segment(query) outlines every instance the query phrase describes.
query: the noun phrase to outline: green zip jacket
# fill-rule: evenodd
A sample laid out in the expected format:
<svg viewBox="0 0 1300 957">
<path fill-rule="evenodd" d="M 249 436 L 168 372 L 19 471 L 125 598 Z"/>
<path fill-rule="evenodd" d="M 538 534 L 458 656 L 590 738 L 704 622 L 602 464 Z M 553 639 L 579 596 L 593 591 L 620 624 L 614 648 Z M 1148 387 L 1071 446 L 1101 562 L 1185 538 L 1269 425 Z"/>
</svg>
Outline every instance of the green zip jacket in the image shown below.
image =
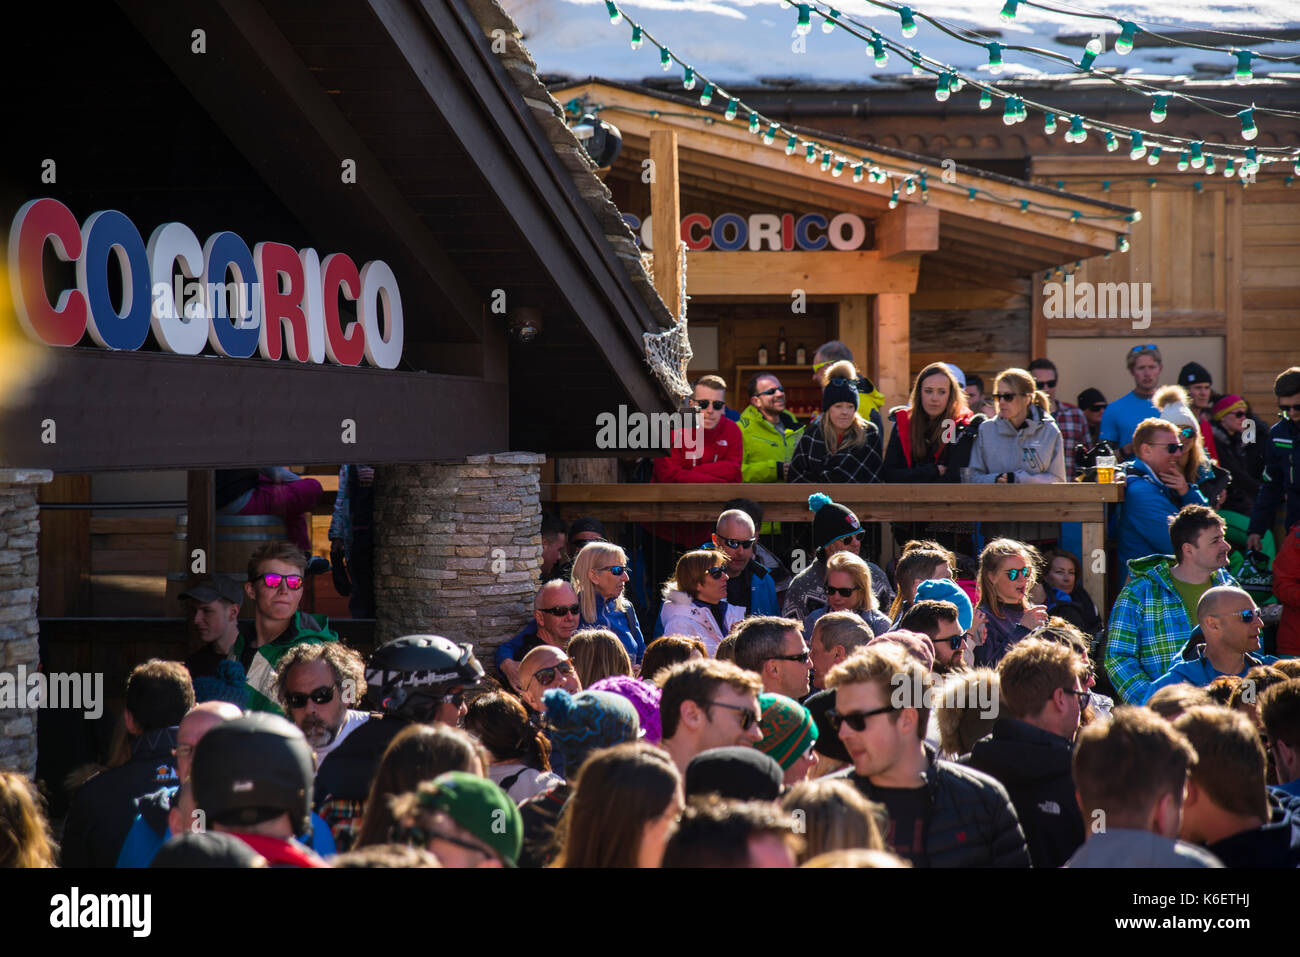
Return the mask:
<svg viewBox="0 0 1300 957">
<path fill-rule="evenodd" d="M 767 421 L 756 406 L 750 405 L 740 414 L 739 423 L 743 438 L 742 481 L 747 482 L 785 482 L 785 469 L 805 429 L 787 410 L 781 413 L 782 428 Z"/>
<path fill-rule="evenodd" d="M 299 644 L 338 641 L 339 635 L 329 627 L 328 617 L 308 615 L 300 611 L 295 613 L 289 628 L 278 639 L 258 647 L 247 670 L 247 682 L 249 689 L 248 711 L 264 711 L 284 715 L 275 698 L 275 674 L 280 659 L 293 647 Z M 241 622 L 240 635 L 232 649 L 232 656 L 239 660 L 245 657 L 246 642 L 255 638 L 253 621 Z"/>
</svg>

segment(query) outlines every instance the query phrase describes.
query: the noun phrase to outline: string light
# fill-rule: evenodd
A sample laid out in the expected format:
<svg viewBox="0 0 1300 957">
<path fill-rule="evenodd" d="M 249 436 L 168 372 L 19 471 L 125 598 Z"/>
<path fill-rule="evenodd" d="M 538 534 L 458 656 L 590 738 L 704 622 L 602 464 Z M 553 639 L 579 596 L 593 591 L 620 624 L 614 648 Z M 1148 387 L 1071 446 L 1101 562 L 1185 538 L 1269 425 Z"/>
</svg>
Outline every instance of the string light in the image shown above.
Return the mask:
<svg viewBox="0 0 1300 957">
<path fill-rule="evenodd" d="M 1006 22 L 1012 22 L 1015 20 L 1019 0 L 1006 0 L 1006 1 L 1000 13 L 1000 18 Z"/>
<path fill-rule="evenodd" d="M 808 142 L 806 149 L 805 158 L 807 163 L 811 164 L 816 162 L 816 145 Z"/>
<path fill-rule="evenodd" d="M 757 134 L 760 129 L 760 123 L 759 114 L 756 112 L 751 112 L 749 116 L 748 131 L 752 134 Z"/>
<path fill-rule="evenodd" d="M 995 75 L 1001 74 L 1003 70 L 1002 45 L 996 42 L 991 42 L 986 45 L 989 57 L 988 59 L 987 68 L 990 74 Z"/>
<path fill-rule="evenodd" d="M 1118 139 L 1112 131 L 1105 131 L 1105 140 L 1106 150 L 1109 152 L 1115 152 L 1118 148 Z"/>
<path fill-rule="evenodd" d="M 635 51 L 639 50 L 643 44 L 643 31 L 642 27 L 638 25 L 633 26 L 631 41 L 631 49 Z"/>
<path fill-rule="evenodd" d="M 822 30 L 824 34 L 828 34 L 832 33 L 835 27 L 835 22 L 840 16 L 839 11 L 833 8 L 829 8 L 829 15 L 822 15 L 825 17 L 822 24 Z"/>
<path fill-rule="evenodd" d="M 1120 55 L 1127 55 L 1133 48 L 1136 35 L 1141 31 L 1137 25 L 1129 21 L 1119 20 L 1121 28 L 1121 33 L 1114 43 L 1113 50 Z"/>
<path fill-rule="evenodd" d="M 788 138 L 785 148 L 785 152 L 787 156 L 792 156 L 797 146 L 797 137 L 795 134 L 791 133 Z"/>
<path fill-rule="evenodd" d="M 666 46 L 661 48 L 661 54 L 660 61 L 661 69 L 666 72 L 672 67 L 672 57 L 669 49 Z"/>
<path fill-rule="evenodd" d="M 1056 114 L 1050 112 L 1045 115 L 1044 132 L 1049 135 L 1054 135 L 1057 131 L 1057 118 Z"/>
<path fill-rule="evenodd" d="M 950 96 L 950 82 L 948 73 L 945 72 L 940 75 L 934 95 L 936 100 L 940 102 L 944 102 L 948 100 Z"/>
<path fill-rule="evenodd" d="M 980 90 L 979 107 L 982 110 L 986 110 L 990 108 L 992 104 L 992 94 L 986 89 Z"/>
<path fill-rule="evenodd" d="M 900 31 L 903 37 L 910 38 L 916 35 L 917 31 L 917 26 L 914 19 L 913 12 L 910 7 L 905 6 L 897 8 L 900 19 Z"/>
<path fill-rule="evenodd" d="M 610 23 L 617 26 L 621 19 L 621 13 L 613 0 L 605 0 Z"/>
<path fill-rule="evenodd" d="M 1190 163 L 1193 168 L 1199 169 L 1203 167 L 1205 163 L 1205 159 L 1202 152 L 1202 143 L 1198 141 L 1191 144 L 1190 153 L 1191 151 L 1191 158 Z"/>
<path fill-rule="evenodd" d="M 775 123 L 770 123 L 762 138 L 763 143 L 769 146 L 773 144 L 778 127 Z"/>
<path fill-rule="evenodd" d="M 1149 165 L 1154 166 L 1158 165 L 1162 152 L 1162 147 L 1158 146 L 1154 146 L 1151 150 L 1147 157 L 1147 161 Z"/>
<path fill-rule="evenodd" d="M 888 206 L 890 210 L 897 208 L 899 201 L 899 194 L 896 186 L 892 191 Z"/>
<path fill-rule="evenodd" d="M 1253 118 L 1254 108 L 1253 107 L 1244 109 L 1237 114 L 1241 121 L 1241 135 L 1244 140 L 1253 141 L 1258 135 L 1258 130 Z"/>
<path fill-rule="evenodd" d="M 1253 75 L 1251 65 L 1251 61 L 1255 54 L 1248 50 L 1236 50 L 1232 52 L 1236 59 L 1236 66 L 1234 72 L 1234 79 L 1236 83 L 1241 84 L 1249 82 L 1253 79 Z"/>
<path fill-rule="evenodd" d="M 883 39 L 879 33 L 873 30 L 872 33 L 871 48 L 874 59 L 875 66 L 879 68 L 885 67 L 888 62 L 888 53 L 886 52 Z"/>
<path fill-rule="evenodd" d="M 1079 65 L 1080 69 L 1087 71 L 1091 71 L 1094 60 L 1105 50 L 1101 40 L 1095 37 L 1086 44 L 1084 53 L 1081 58 Z"/>
<path fill-rule="evenodd" d="M 864 177 L 864 168 L 862 163 L 856 163 L 853 167 L 853 171 L 852 178 L 854 183 L 860 183 Z"/>
<path fill-rule="evenodd" d="M 823 172 L 830 170 L 832 162 L 832 152 L 828 150 L 823 152 L 820 167 Z"/>
<path fill-rule="evenodd" d="M 1130 158 L 1133 160 L 1139 160 L 1147 154 L 1147 147 L 1144 145 L 1142 132 L 1134 130 L 1130 136 Z"/>
<path fill-rule="evenodd" d="M 724 116 L 726 120 L 733 121 L 737 116 L 739 104 L 739 100 L 735 97 L 731 97 L 724 111 Z"/>
<path fill-rule="evenodd" d="M 1179 171 L 1186 171 L 1189 167 L 1189 155 L 1187 151 L 1181 153 L 1177 163 L 1177 167 Z"/>
<path fill-rule="evenodd" d="M 715 85 L 711 82 L 707 82 L 700 96 L 699 101 L 702 106 L 708 106 L 712 101 L 715 90 Z"/>
<path fill-rule="evenodd" d="M 810 11 L 810 6 L 804 2 L 797 5 L 798 14 L 796 26 L 796 32 L 800 35 L 806 35 L 811 32 Z"/>
<path fill-rule="evenodd" d="M 683 87 L 688 90 L 693 90 L 696 84 L 696 82 L 693 68 L 689 66 L 685 66 L 683 73 Z"/>
<path fill-rule="evenodd" d="M 832 176 L 837 178 L 841 176 L 844 170 L 845 164 L 845 160 L 841 159 L 836 162 L 836 163 L 832 171 Z"/>
<path fill-rule="evenodd" d="M 1162 123 L 1165 119 L 1167 115 L 1167 105 L 1170 98 L 1170 94 L 1157 94 L 1154 98 L 1154 102 L 1150 114 L 1150 119 L 1155 123 Z"/>
</svg>

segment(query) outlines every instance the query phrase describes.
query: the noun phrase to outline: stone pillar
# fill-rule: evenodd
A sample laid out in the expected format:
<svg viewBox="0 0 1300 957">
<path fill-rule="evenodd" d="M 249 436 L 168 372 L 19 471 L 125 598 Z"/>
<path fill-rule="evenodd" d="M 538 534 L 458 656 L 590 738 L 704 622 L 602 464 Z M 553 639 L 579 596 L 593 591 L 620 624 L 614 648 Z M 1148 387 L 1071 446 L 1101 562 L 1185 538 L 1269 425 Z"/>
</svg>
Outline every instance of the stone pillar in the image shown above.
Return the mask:
<svg viewBox="0 0 1300 957">
<path fill-rule="evenodd" d="M 527 621 L 538 582 L 541 558 L 540 467 L 546 457 L 531 453 L 499 453 L 471 457 L 467 460 L 381 467 L 377 472 L 375 501 L 376 645 L 405 634 L 434 633 L 459 642 L 470 641 L 490 671 L 493 647 L 514 634 Z"/>
<path fill-rule="evenodd" d="M 16 771 L 35 778 L 37 757 L 36 712 L 27 699 L 28 684 L 22 676 L 36 674 L 39 664 L 39 648 L 37 611 L 39 514 L 36 498 L 37 486 L 53 481 L 52 472 L 45 470 L 0 469 L 0 770 Z"/>
</svg>

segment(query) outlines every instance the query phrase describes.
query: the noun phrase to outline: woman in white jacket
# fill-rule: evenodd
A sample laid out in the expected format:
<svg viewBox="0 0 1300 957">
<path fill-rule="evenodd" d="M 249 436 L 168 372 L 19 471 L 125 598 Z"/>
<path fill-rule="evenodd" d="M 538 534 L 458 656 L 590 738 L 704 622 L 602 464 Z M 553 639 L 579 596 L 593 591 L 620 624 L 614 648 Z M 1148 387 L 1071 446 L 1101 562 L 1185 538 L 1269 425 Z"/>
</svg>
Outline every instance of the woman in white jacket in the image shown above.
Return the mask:
<svg viewBox="0 0 1300 957">
<path fill-rule="evenodd" d="M 664 635 L 682 635 L 698 638 L 703 642 L 710 657 L 715 656 L 718 646 L 734 626 L 744 618 L 745 609 L 726 603 L 728 558 L 723 552 L 712 550 L 696 550 L 685 554 L 679 559 L 673 578 L 664 584 L 662 595 L 664 602 L 660 615 Z"/>
<path fill-rule="evenodd" d="M 1036 389 L 1036 382 L 1027 371 L 1014 368 L 1003 371 L 996 377 L 993 394 L 997 402 L 998 416 L 981 424 L 971 455 L 968 481 L 975 483 L 1057 483 L 1066 481 L 1063 442 L 1059 429 L 1049 411 L 1050 401 L 1046 394 Z"/>
</svg>

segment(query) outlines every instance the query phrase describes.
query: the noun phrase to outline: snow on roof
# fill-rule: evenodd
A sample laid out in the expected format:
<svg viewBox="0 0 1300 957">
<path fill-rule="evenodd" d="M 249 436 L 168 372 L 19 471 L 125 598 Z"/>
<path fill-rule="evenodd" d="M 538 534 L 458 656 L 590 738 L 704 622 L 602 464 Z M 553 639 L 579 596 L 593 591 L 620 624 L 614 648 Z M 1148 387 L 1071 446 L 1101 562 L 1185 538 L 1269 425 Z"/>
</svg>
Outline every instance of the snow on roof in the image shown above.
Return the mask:
<svg viewBox="0 0 1300 957">
<path fill-rule="evenodd" d="M 864 42 L 838 29 L 826 36 L 814 7 L 811 32 L 800 38 L 795 33 L 796 11 L 781 0 L 621 0 L 619 6 L 676 55 L 715 81 L 754 84 L 773 77 L 823 83 L 870 83 L 911 73 L 906 61 L 895 53 L 885 68 L 876 68 Z M 1106 52 L 1097 58 L 1094 69 L 1111 68 L 1125 74 L 1229 79 L 1236 60 L 1227 53 L 1169 45 L 1146 45 L 1141 36 L 1131 53 L 1122 57 L 1110 49 L 1119 30 L 1114 24 L 1021 6 L 1012 23 L 999 18 L 1003 0 L 914 0 L 912 10 L 944 20 L 947 26 L 980 32 L 986 40 L 1036 47 L 1067 55 L 1077 61 L 1089 37 L 1109 26 Z M 499 0 L 523 31 L 523 40 L 543 75 L 634 80 L 680 73 L 676 66 L 666 75 L 660 71 L 657 51 L 649 42 L 633 52 L 627 23 L 611 25 L 603 0 Z M 1055 0 L 1051 6 L 1112 15 L 1139 23 L 1144 29 L 1225 48 L 1240 47 L 1277 56 L 1300 56 L 1300 9 L 1293 0 L 1267 0 L 1231 5 L 1220 0 L 1179 0 L 1175 22 L 1166 3 Z M 986 49 L 954 39 L 918 17 L 915 37 L 903 39 L 898 14 L 861 0 L 832 0 L 832 5 L 848 17 L 880 31 L 883 36 L 980 79 L 994 79 L 986 69 Z M 1070 65 L 1008 49 L 1002 78 L 1070 74 Z M 1254 61 L 1254 76 L 1300 73 L 1300 63 Z M 1206 31 L 1236 31 L 1233 35 L 1206 35 Z"/>
</svg>

